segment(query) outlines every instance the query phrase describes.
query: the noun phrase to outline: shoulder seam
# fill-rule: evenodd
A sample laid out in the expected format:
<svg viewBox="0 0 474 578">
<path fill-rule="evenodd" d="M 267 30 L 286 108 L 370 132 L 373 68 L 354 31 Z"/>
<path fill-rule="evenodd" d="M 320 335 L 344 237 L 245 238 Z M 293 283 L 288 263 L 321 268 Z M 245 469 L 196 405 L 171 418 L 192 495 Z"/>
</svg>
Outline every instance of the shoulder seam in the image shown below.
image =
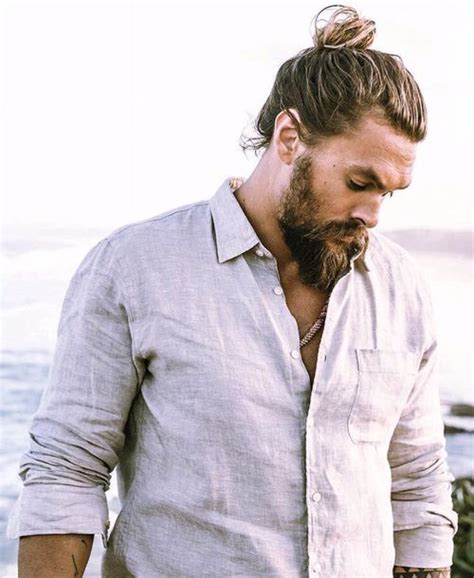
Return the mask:
<svg viewBox="0 0 474 578">
<path fill-rule="evenodd" d="M 170 210 L 158 215 L 132 223 L 127 224 L 120 227 L 116 229 L 109 233 L 105 238 L 110 240 L 122 232 L 132 228 L 136 227 L 157 221 L 160 221 L 179 213 L 186 212 L 192 210 L 193 208 L 209 204 L 209 200 L 203 200 L 182 207 L 178 207 Z"/>
</svg>

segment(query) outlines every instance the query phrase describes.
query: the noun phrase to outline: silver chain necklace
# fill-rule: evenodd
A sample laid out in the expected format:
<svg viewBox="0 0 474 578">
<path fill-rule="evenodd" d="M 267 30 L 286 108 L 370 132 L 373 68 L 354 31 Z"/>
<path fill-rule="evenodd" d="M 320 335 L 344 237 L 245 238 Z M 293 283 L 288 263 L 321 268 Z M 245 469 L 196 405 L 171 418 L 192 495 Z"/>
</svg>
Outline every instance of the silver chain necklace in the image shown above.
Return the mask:
<svg viewBox="0 0 474 578">
<path fill-rule="evenodd" d="M 325 304 L 317 320 L 308 331 L 300 340 L 300 349 L 309 343 L 313 338 L 322 326 L 326 317 L 329 302 L 329 298 Z"/>
</svg>

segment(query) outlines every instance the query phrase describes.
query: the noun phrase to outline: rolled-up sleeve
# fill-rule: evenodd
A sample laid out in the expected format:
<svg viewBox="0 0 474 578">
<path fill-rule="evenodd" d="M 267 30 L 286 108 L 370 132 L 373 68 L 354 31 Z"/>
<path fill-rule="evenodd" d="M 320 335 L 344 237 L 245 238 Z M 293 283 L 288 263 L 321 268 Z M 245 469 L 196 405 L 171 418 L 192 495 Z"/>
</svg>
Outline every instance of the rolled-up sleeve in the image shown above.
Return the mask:
<svg viewBox="0 0 474 578">
<path fill-rule="evenodd" d="M 124 429 L 132 402 L 138 392 L 145 371 L 144 362 L 135 351 L 131 328 L 132 310 L 126 291 L 119 253 L 107 237 L 93 247 L 84 258 L 71 280 L 64 299 L 57 334 L 57 342 L 47 385 L 31 426 L 29 450 L 22 456 L 19 473 L 23 483 L 22 491 L 10 515 L 7 534 L 11 539 L 26 535 L 68 533 L 102 534 L 105 540 L 108 524 L 108 511 L 105 492 L 109 487 L 111 473 L 118 461 L 118 456 L 124 444 Z"/>
<path fill-rule="evenodd" d="M 453 537 L 457 529 L 457 514 L 453 511 L 451 495 L 452 489 L 451 483 L 454 479 L 447 465 L 443 422 L 438 391 L 435 382 L 437 363 L 438 347 L 436 339 L 432 337 L 423 354 L 420 364 L 416 381 L 392 438 L 388 455 L 392 476 L 392 491 L 391 496 L 394 521 L 394 541 L 396 554 L 395 565 L 418 567 L 446 567 L 452 565 L 453 545 Z M 425 294 L 426 298 L 431 302 L 429 294 Z"/>
</svg>

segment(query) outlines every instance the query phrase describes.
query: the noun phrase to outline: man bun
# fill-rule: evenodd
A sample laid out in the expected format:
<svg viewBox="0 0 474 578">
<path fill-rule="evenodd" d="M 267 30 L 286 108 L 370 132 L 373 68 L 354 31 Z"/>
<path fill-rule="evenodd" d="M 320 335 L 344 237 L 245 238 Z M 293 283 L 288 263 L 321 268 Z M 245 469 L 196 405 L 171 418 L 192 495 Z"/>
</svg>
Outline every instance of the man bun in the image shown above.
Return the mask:
<svg viewBox="0 0 474 578">
<path fill-rule="evenodd" d="M 351 7 L 342 5 L 332 5 L 325 8 L 318 13 L 314 20 L 314 25 L 313 42 L 315 47 L 323 49 L 348 48 L 359 50 L 363 50 L 369 48 L 372 44 L 375 36 L 376 28 L 374 21 L 361 17 L 355 9 Z M 323 18 L 323 13 L 329 14 Z"/>
</svg>

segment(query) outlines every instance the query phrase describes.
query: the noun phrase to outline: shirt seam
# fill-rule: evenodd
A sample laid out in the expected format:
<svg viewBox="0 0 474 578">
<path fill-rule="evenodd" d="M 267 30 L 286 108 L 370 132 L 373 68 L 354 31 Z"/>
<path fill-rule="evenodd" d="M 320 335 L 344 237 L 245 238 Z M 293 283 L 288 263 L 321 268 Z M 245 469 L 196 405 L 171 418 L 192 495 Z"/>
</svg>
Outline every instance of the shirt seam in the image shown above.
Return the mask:
<svg viewBox="0 0 474 578">
<path fill-rule="evenodd" d="M 187 212 L 192 210 L 196 207 L 204 206 L 209 204 L 209 200 L 202 200 L 185 206 L 176 208 L 166 212 L 147 219 L 142 220 L 137 222 L 128 224 L 121 227 L 110 233 L 106 240 L 111 240 L 112 238 L 120 236 L 122 232 L 132 228 L 141 226 L 168 218 L 180 213 Z"/>
<path fill-rule="evenodd" d="M 394 532 L 400 532 L 426 528 L 426 527 L 430 527 L 437 528 L 445 526 L 453 529 L 453 523 L 447 520 L 446 522 L 436 523 L 431 521 L 428 523 L 414 523 L 402 526 L 404 527 L 394 525 Z"/>
<path fill-rule="evenodd" d="M 142 357 L 137 336 L 134 329 L 134 324 L 136 321 L 136 316 L 133 310 L 133 305 L 131 297 L 125 285 L 122 280 L 124 275 L 122 265 L 122 260 L 118 254 L 118 252 L 110 238 L 105 238 L 106 241 L 109 247 L 113 250 L 113 254 L 116 258 L 119 271 L 116 281 L 118 286 L 124 297 L 124 301 L 123 305 L 127 313 L 129 320 L 127 324 L 130 333 L 131 341 L 131 356 L 136 375 L 138 388 L 140 385 L 139 381 L 140 379 L 140 374 L 139 369 L 136 365 L 134 357 L 135 357 L 135 353 L 138 357 Z"/>
<path fill-rule="evenodd" d="M 117 538 L 117 548 L 122 549 L 124 558 L 125 558 L 130 548 L 130 540 L 127 539 L 130 533 L 134 515 L 136 512 L 133 507 L 136 500 L 137 494 L 135 487 L 139 482 L 142 463 L 144 458 L 144 452 L 138 452 L 138 456 L 136 464 L 133 481 L 127 493 L 130 498 L 126 508 L 122 507 L 122 520 L 123 528 Z M 143 431 L 144 427 L 143 414 L 144 416 L 145 402 L 143 398 L 142 399 L 139 415 L 137 418 L 137 422 L 139 425 L 139 431 L 137 431 L 137 440 L 143 439 L 144 435 Z"/>
<path fill-rule="evenodd" d="M 102 490 L 105 494 L 104 488 L 100 484 L 96 484 L 87 486 L 75 485 L 67 484 L 63 484 L 56 482 L 27 482 L 22 485 L 26 488 L 30 488 L 33 486 L 38 486 L 46 489 L 51 486 L 65 488 L 67 488 L 67 493 L 82 494 L 84 493 L 83 490 Z"/>
<path fill-rule="evenodd" d="M 128 315 L 131 320 L 135 320 L 136 318 L 133 312 L 131 299 L 126 287 L 125 286 L 122 281 L 123 273 L 121 262 L 122 261 L 118 254 L 117 249 L 113 245 L 113 243 L 110 238 L 105 238 L 106 242 L 113 252 L 113 256 L 116 257 L 119 271 L 119 275 L 117 279 L 117 284 L 125 297 L 124 304 L 123 304 L 126 310 Z"/>
</svg>

